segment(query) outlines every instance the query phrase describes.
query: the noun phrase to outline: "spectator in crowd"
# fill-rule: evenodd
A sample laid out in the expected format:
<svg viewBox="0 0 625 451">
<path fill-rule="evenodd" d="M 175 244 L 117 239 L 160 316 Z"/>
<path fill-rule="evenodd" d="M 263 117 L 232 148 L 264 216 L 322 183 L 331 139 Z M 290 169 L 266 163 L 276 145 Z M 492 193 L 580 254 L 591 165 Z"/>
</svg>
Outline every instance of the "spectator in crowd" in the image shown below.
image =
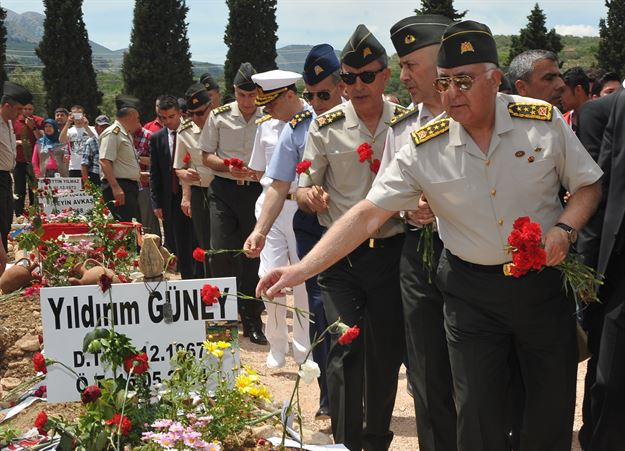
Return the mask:
<svg viewBox="0 0 625 451">
<path fill-rule="evenodd" d="M 563 116 L 566 122 L 576 131 L 578 124 L 578 117 L 581 106 L 590 99 L 589 85 L 590 81 L 584 70 L 580 67 L 573 67 L 565 72 L 563 76 L 565 87 L 562 93 L 562 107 L 564 112 Z"/>
<path fill-rule="evenodd" d="M 154 214 L 150 198 L 150 155 L 149 142 L 152 132 L 143 127 L 139 127 L 134 134 L 134 144 L 141 171 L 141 176 L 138 197 L 138 201 L 140 213 L 140 221 L 145 231 L 151 233 L 161 236 L 161 232 L 159 220 Z"/>
<path fill-rule="evenodd" d="M 33 150 L 32 162 L 34 173 L 37 178 L 54 177 L 57 172 L 62 176 L 67 176 L 68 171 L 67 166 L 68 161 L 67 146 L 60 143 L 59 138 L 60 132 L 59 127 L 54 119 L 49 118 L 44 121 L 43 129 L 44 135 L 38 139 Z"/>
<path fill-rule="evenodd" d="M 540 50 L 539 49 L 525 51 L 514 58 L 510 64 L 508 74 L 516 92 L 522 96 L 543 100 L 561 108 L 562 99 L 561 99 L 565 86 L 560 73 L 558 57 L 552 52 L 547 50 Z"/>
<path fill-rule="evenodd" d="M 181 120 L 184 121 L 188 119 L 189 117 L 188 108 L 187 103 L 185 98 L 178 98 L 178 104 L 180 109 L 181 115 Z"/>
<path fill-rule="evenodd" d="M 72 106 L 66 122 L 60 133 L 60 142 L 63 144 L 69 143 L 70 148 L 69 177 L 81 177 L 82 173 L 81 169 L 82 159 L 82 155 L 86 141 L 91 137 L 96 136 L 95 129 L 90 125 L 83 106 L 79 105 Z"/>
<path fill-rule="evenodd" d="M 25 203 L 26 193 L 28 193 L 29 202 L 31 206 L 34 200 L 32 188 L 34 185 L 34 175 L 31 163 L 33 152 L 33 148 L 38 139 L 42 136 L 43 118 L 39 116 L 34 115 L 34 105 L 31 103 L 24 105 L 22 114 L 13 122 L 13 126 L 16 138 L 16 162 L 13 175 L 15 185 L 14 190 L 17 197 L 15 204 L 15 212 L 16 216 L 22 215 Z"/>
<path fill-rule="evenodd" d="M 622 87 L 620 78 L 617 73 L 611 72 L 607 72 L 600 77 L 593 85 L 591 93 L 591 98 L 596 98 L 605 96 L 621 89 Z"/>
<path fill-rule="evenodd" d="M 55 110 L 54 118 L 58 125 L 60 130 L 62 130 L 66 123 L 69 115 L 69 113 L 67 109 L 62 107 L 60 107 Z"/>
<path fill-rule="evenodd" d="M 152 133 L 154 133 L 158 131 L 164 127 L 161 117 L 160 108 L 159 98 L 157 98 L 155 102 L 155 111 L 156 115 L 155 119 L 151 121 L 144 124 L 143 128 L 146 129 Z"/>
<path fill-rule="evenodd" d="M 89 179 L 90 182 L 98 186 L 101 184 L 100 174 L 99 149 L 98 137 L 92 137 L 86 141 L 81 163 L 81 168 L 83 180 Z M 105 129 L 109 127 L 111 122 L 106 115 L 101 115 L 95 118 L 95 129 L 98 136 L 99 137 Z"/>
</svg>

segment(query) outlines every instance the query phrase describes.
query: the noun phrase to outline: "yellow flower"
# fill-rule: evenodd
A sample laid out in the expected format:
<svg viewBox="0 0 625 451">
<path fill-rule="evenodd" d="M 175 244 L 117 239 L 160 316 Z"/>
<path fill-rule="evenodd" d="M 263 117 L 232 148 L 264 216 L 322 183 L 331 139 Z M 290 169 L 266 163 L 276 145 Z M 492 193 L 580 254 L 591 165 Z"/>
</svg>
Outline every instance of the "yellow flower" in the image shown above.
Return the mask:
<svg viewBox="0 0 625 451">
<path fill-rule="evenodd" d="M 203 342 L 203 347 L 208 353 L 212 353 L 213 351 L 217 349 L 217 343 L 210 341 L 207 340 Z"/>
<path fill-rule="evenodd" d="M 226 349 L 231 347 L 231 344 L 227 342 L 223 341 L 219 341 L 218 340 L 217 345 L 220 349 Z"/>
<path fill-rule="evenodd" d="M 212 351 L 211 352 L 211 353 L 214 357 L 219 358 L 223 357 L 224 351 L 220 349 L 216 349 Z"/>
</svg>

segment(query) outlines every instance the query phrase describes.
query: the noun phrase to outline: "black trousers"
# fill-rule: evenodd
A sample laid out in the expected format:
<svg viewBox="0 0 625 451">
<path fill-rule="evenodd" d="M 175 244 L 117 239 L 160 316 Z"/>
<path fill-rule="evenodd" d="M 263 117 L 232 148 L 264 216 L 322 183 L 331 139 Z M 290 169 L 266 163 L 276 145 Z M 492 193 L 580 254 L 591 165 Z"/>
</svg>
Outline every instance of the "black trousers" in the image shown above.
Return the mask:
<svg viewBox="0 0 625 451">
<path fill-rule="evenodd" d="M 517 353 L 525 394 L 520 446 L 521 451 L 570 451 L 575 399 L 577 360 L 575 305 L 565 297 L 560 271 L 548 268 L 517 278 L 504 276 L 501 265 L 489 267 L 474 265 L 460 260 L 445 249 L 439 265 L 437 282 L 444 296 L 445 323 L 452 369 L 458 417 L 458 450 L 463 451 L 499 451 L 507 449 L 506 394 L 510 378 L 510 357 L 512 349 Z"/>
<path fill-rule="evenodd" d="M 293 220 L 293 227 L 296 239 L 298 257 L 302 259 L 317 244 L 325 230 L 319 223 L 316 214 L 308 214 L 299 209 L 295 214 Z M 309 310 L 313 315 L 314 323 L 310 324 L 309 333 L 311 343 L 324 332 L 328 325 L 322 301 L 322 294 L 317 281 L 317 276 L 313 276 L 305 281 L 308 298 Z M 330 344 L 330 339 L 325 339 L 312 350 L 313 359 L 318 365 L 320 369 L 320 374 L 318 381 L 320 392 L 319 407 L 329 408 L 329 401 L 327 383 L 327 360 Z"/>
<path fill-rule="evenodd" d="M 423 246 L 418 250 L 422 229 L 407 228 L 400 264 L 400 273 L 408 363 L 407 374 L 413 390 L 419 445 L 421 451 L 456 451 L 456 411 L 453 398 L 453 385 L 444 325 L 443 308 L 443 297 L 435 282 L 436 268 L 444 245 L 436 232 L 434 235 L 434 268 L 431 275 L 423 266 Z"/>
<path fill-rule="evenodd" d="M 178 193 L 172 193 L 169 208 L 163 208 L 163 226 L 165 234 L 165 239 L 166 247 L 177 256 L 178 270 L 184 280 L 200 277 L 202 273 L 200 266 L 192 257 L 192 253 L 197 245 L 197 241 L 194 234 L 192 220 L 183 213 L 180 206 L 183 192 L 179 191 Z"/>
<path fill-rule="evenodd" d="M 13 218 L 14 210 L 13 185 L 10 172 L 8 171 L 0 171 L 0 232 L 5 251 L 9 252 L 7 245 L 8 234 L 11 228 Z"/>
<path fill-rule="evenodd" d="M 625 294 L 625 254 L 618 254 L 613 257 L 606 275 L 606 284 L 604 292 L 605 314 L 603 321 L 603 326 L 597 359 L 596 380 L 591 390 L 592 436 L 586 450 L 593 451 L 622 451 L 625 446 Z"/>
<path fill-rule="evenodd" d="M 125 204 L 122 206 L 118 206 L 114 205 L 114 196 L 111 188 L 108 182 L 104 181 L 102 186 L 103 188 L 103 198 L 108 204 L 108 206 L 114 218 L 119 221 L 129 222 L 133 219 L 140 220 L 140 212 L 138 202 L 138 183 L 139 182 L 127 179 L 117 179 L 118 183 L 124 192 L 125 196 Z"/>
<path fill-rule="evenodd" d="M 351 450 L 387 450 L 394 436 L 389 428 L 397 389 L 398 373 L 405 354 L 405 341 L 399 281 L 399 263 L 403 241 L 403 234 L 385 240 L 383 248 L 369 248 L 366 242 L 318 276 L 327 320 L 331 324 L 340 318 L 348 326 L 359 325 L 362 335 L 348 345 L 339 345 L 337 333 L 331 335 L 327 367 L 327 378 L 333 434 L 335 442 L 342 443 Z"/>
<path fill-rule="evenodd" d="M 216 176 L 211 184 L 212 194 L 210 198 L 210 205 L 211 249 L 242 249 L 245 240 L 254 228 L 256 221 L 254 212 L 255 203 L 262 190 L 260 183 L 253 183 L 246 185 L 238 185 L 236 181 Z M 219 254 L 211 256 L 211 266 L 214 277 L 237 277 L 237 291 L 254 297 L 258 279 L 259 259 L 249 259 L 243 255 L 223 254 Z M 258 328 L 263 327 L 260 317 L 265 305 L 260 301 L 238 299 L 238 310 L 244 325 L 252 323 Z"/>
<path fill-rule="evenodd" d="M 29 171 L 29 163 L 23 162 L 16 162 L 14 173 L 15 193 L 17 197 L 15 201 L 15 215 L 20 217 L 23 213 L 27 193 L 29 200 L 29 205 L 33 205 L 34 201 L 33 192 L 28 185 L 30 177 L 34 178 L 30 182 L 35 183 L 34 174 L 32 171 L 32 167 Z"/>
<path fill-rule="evenodd" d="M 210 223 L 210 206 L 209 202 L 210 196 L 210 187 L 203 188 L 198 186 L 191 186 L 191 200 L 192 222 L 195 235 L 199 246 L 203 249 L 210 249 L 211 245 L 210 238 L 211 234 Z M 212 277 L 211 262 L 211 257 L 207 256 L 203 265 L 203 276 L 208 278 Z"/>
</svg>

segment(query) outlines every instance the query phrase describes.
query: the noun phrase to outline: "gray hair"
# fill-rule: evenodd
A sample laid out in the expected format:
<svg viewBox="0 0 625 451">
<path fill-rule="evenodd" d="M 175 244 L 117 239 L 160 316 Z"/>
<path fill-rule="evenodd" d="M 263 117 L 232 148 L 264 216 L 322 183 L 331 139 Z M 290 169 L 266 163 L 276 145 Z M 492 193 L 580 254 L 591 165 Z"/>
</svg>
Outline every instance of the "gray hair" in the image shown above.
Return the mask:
<svg viewBox="0 0 625 451">
<path fill-rule="evenodd" d="M 332 73 L 327 77 L 331 79 L 333 84 L 336 85 L 343 80 L 341 79 L 340 74 L 340 69 L 338 69 Z"/>
<path fill-rule="evenodd" d="M 509 65 L 508 74 L 510 81 L 513 85 L 518 80 L 528 81 L 530 78 L 536 61 L 543 59 L 553 60 L 558 66 L 559 62 L 557 55 L 549 50 L 534 49 L 532 50 L 528 50 L 516 56 Z"/>
</svg>

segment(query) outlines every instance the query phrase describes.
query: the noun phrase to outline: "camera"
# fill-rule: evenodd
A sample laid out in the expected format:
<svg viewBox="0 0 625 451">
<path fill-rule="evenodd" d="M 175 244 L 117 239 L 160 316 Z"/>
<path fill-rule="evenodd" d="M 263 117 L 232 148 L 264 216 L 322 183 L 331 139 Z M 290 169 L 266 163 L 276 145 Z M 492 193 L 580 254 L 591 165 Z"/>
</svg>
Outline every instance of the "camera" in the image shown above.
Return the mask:
<svg viewBox="0 0 625 451">
<path fill-rule="evenodd" d="M 75 112 L 77 113 L 73 113 L 73 119 L 76 120 L 81 120 L 83 117 L 83 113 L 79 112 Z"/>
</svg>

